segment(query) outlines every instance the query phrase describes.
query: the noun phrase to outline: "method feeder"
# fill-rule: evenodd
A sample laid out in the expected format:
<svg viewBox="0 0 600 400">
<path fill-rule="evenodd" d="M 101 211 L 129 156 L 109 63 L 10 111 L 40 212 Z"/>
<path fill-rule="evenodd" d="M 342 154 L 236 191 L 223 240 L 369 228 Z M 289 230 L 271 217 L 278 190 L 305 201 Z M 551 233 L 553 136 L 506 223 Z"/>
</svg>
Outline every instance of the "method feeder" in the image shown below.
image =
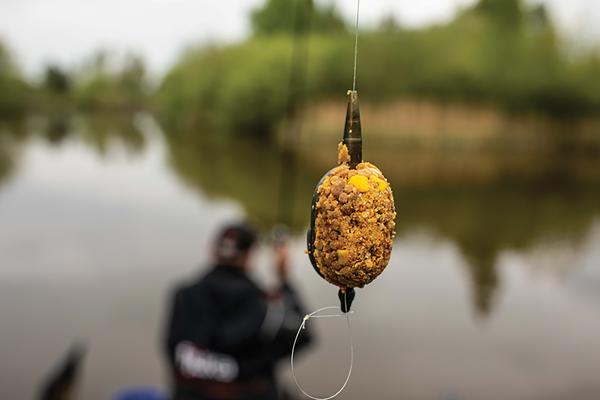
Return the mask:
<svg viewBox="0 0 600 400">
<path fill-rule="evenodd" d="M 349 90 L 347 94 L 348 100 L 342 143 L 346 145 L 350 158 L 349 167 L 354 170 L 362 161 L 362 134 L 358 96 L 358 92 L 354 90 Z M 311 212 L 311 221 L 309 230 L 307 234 L 307 244 L 309 259 L 315 271 L 320 277 L 324 279 L 324 277 L 320 270 L 314 255 L 316 234 L 315 223 L 317 216 L 317 203 L 319 199 L 318 189 L 331 172 L 330 170 L 321 179 L 318 184 L 312 197 Z M 338 293 L 341 310 L 345 313 L 349 311 L 355 296 L 355 292 L 354 288 L 340 287 Z"/>
</svg>

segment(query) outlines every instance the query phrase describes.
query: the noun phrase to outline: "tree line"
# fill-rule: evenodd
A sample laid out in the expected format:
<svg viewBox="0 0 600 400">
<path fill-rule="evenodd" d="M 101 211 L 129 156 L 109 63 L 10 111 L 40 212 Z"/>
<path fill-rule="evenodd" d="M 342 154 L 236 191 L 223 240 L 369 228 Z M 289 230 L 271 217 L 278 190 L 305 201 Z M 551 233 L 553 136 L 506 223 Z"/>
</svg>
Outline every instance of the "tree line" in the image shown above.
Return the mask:
<svg viewBox="0 0 600 400">
<path fill-rule="evenodd" d="M 5 47 L 0 46 L 0 112 L 5 114 L 33 108 L 41 110 L 67 106 L 87 110 L 153 108 L 167 124 L 194 129 L 199 127 L 236 134 L 269 135 L 276 131 L 288 114 L 290 106 L 343 98 L 352 81 L 353 43 L 352 28 L 333 7 L 319 6 L 311 0 L 268 0 L 249 16 L 252 28 L 252 34 L 243 41 L 232 44 L 206 44 L 188 49 L 151 91 L 142 58 L 130 55 L 121 60 L 116 68 L 107 53 L 99 53 L 76 71 L 66 71 L 58 66 L 49 66 L 39 84 L 27 84 L 20 76 Z M 600 56 L 594 49 L 573 51 L 557 31 L 543 5 L 531 6 L 520 0 L 481 0 L 473 6 L 460 10 L 454 19 L 446 23 L 419 28 L 406 28 L 389 16 L 376 27 L 361 31 L 360 39 L 358 88 L 362 99 L 372 102 L 387 102 L 402 98 L 431 100 L 442 103 L 454 102 L 491 106 L 510 113 L 541 113 L 561 118 L 595 115 L 600 109 Z"/>
</svg>

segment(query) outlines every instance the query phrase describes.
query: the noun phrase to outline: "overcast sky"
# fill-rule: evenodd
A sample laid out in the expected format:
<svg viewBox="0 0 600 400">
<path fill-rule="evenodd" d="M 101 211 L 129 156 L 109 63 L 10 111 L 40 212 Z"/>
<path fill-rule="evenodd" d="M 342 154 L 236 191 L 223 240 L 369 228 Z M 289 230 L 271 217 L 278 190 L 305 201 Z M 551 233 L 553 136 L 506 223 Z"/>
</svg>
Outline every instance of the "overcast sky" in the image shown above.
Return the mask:
<svg viewBox="0 0 600 400">
<path fill-rule="evenodd" d="M 45 64 L 52 62 L 70 66 L 76 65 L 100 47 L 122 52 L 132 50 L 142 54 L 154 73 L 163 73 L 186 45 L 209 40 L 232 41 L 245 37 L 249 30 L 247 16 L 250 10 L 261 4 L 262 0 L 29 0 L 0 0 L 0 38 L 9 45 L 19 63 L 31 77 L 40 72 Z M 458 8 L 471 4 L 476 0 L 361 0 L 361 24 L 372 25 L 381 19 L 385 14 L 393 13 L 402 24 L 414 26 L 447 20 L 453 16 Z M 529 0 L 548 4 L 554 18 L 562 29 L 574 40 L 588 43 L 600 40 L 600 0 Z M 316 0 L 320 4 L 335 3 L 338 9 L 350 20 L 355 10 L 357 0 Z"/>
</svg>

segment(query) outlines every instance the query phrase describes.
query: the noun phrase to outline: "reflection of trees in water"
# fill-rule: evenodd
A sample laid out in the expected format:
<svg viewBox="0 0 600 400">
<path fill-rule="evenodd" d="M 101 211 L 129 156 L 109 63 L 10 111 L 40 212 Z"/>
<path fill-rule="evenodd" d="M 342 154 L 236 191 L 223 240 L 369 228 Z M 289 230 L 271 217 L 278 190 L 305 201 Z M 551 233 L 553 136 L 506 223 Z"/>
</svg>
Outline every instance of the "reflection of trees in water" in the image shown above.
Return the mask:
<svg viewBox="0 0 600 400">
<path fill-rule="evenodd" d="M 0 185 L 2 185 L 14 172 L 16 168 L 21 150 L 21 144 L 25 136 L 24 124 L 22 120 L 18 119 L 13 120 L 0 120 Z"/>
<path fill-rule="evenodd" d="M 43 119 L 40 123 L 40 133 L 50 143 L 54 145 L 60 145 L 69 140 L 81 140 L 99 155 L 105 157 L 109 155 L 111 150 L 118 146 L 124 149 L 128 154 L 141 154 L 144 149 L 145 141 L 143 134 L 136 128 L 133 115 L 126 113 L 117 113 L 113 114 L 85 115 L 72 116 L 68 115 L 54 115 Z"/>
<path fill-rule="evenodd" d="M 503 249 L 526 250 L 543 240 L 562 239 L 579 243 L 588 231 L 594 218 L 600 211 L 600 187 L 592 183 L 569 184 L 559 181 L 540 184 L 491 184 L 482 186 L 411 189 L 396 190 L 399 232 L 406 231 L 422 226 L 451 239 L 459 246 L 465 257 L 473 285 L 473 302 L 478 312 L 488 314 L 493 306 L 493 299 L 500 282 L 497 273 L 497 256 Z"/>
<path fill-rule="evenodd" d="M 6 180 L 10 175 L 14 168 L 14 158 L 13 153 L 14 151 L 10 148 L 11 144 L 6 142 L 5 138 L 0 136 L 0 184 Z"/>
<path fill-rule="evenodd" d="M 401 171 L 398 179 L 392 164 L 383 169 L 392 181 L 395 192 L 399 233 L 421 228 L 449 238 L 458 245 L 465 257 L 472 282 L 474 308 L 484 316 L 492 311 L 495 295 L 500 284 L 497 269 L 497 255 L 505 249 L 526 250 L 543 240 L 559 238 L 577 242 L 583 238 L 594 218 L 600 211 L 600 190 L 591 183 L 573 183 L 573 179 L 561 169 L 546 171 L 523 171 L 523 179 L 513 175 L 507 181 L 500 178 L 483 183 L 460 184 L 453 175 L 451 185 L 434 180 L 428 184 L 421 180 L 416 184 L 404 179 L 405 171 Z M 215 141 L 208 135 L 169 135 L 168 142 L 172 166 L 186 183 L 206 194 L 234 199 L 242 204 L 250 217 L 264 227 L 269 227 L 278 222 L 279 170 L 281 165 L 280 148 L 267 144 L 227 140 Z M 293 208 L 293 226 L 297 232 L 307 226 L 309 215 L 308 205 L 315 185 L 320 176 L 330 165 L 314 165 L 314 159 L 299 158 L 297 186 L 289 189 L 295 191 L 295 204 Z M 332 150 L 329 162 L 333 162 L 336 153 Z"/>
<path fill-rule="evenodd" d="M 583 178 L 576 178 L 569 168 L 542 168 L 535 159 L 531 168 L 512 168 L 509 175 L 490 167 L 491 175 L 476 175 L 477 179 L 460 182 L 459 171 L 469 172 L 469 168 L 462 167 L 448 175 L 448 182 L 440 178 L 439 172 L 452 168 L 440 168 L 428 163 L 417 180 L 411 180 L 405 159 L 388 150 L 389 157 L 384 157 L 385 152 L 372 153 L 392 183 L 395 190 L 399 234 L 422 228 L 448 238 L 458 245 L 464 255 L 473 286 L 473 305 L 480 314 L 491 313 L 500 282 L 496 268 L 498 254 L 506 249 L 527 250 L 544 240 L 560 239 L 577 242 L 585 235 L 594 218 L 600 211 L 600 188 L 595 177 L 583 172 Z M 170 164 L 182 180 L 203 194 L 234 199 L 240 202 L 250 217 L 265 229 L 278 223 L 282 150 L 272 144 L 222 138 L 201 134 L 167 134 L 166 141 Z M 145 137 L 136 127 L 132 115 L 88 117 L 65 115 L 25 122 L 0 124 L 0 184 L 14 171 L 24 144 L 28 138 L 35 135 L 54 145 L 60 145 L 73 140 L 81 141 L 105 158 L 118 145 L 131 154 L 141 153 L 145 147 Z M 290 209 L 292 230 L 299 233 L 308 225 L 310 200 L 316 183 L 321 176 L 335 161 L 335 148 L 321 150 L 322 154 L 299 155 L 295 184 L 288 188 L 294 201 Z M 578 163 L 577 170 L 590 171 L 594 164 Z M 419 164 L 414 155 L 409 164 Z"/>
<path fill-rule="evenodd" d="M 13 167 L 13 161 L 11 157 L 10 151 L 9 151 L 7 146 L 1 138 L 0 141 L 0 182 L 4 181 L 10 174 Z"/>
<path fill-rule="evenodd" d="M 71 125 L 71 120 L 68 114 L 56 114 L 48 117 L 41 121 L 41 134 L 47 141 L 49 143 L 57 146 L 63 143 L 68 137 L 72 133 L 70 125 Z"/>
<path fill-rule="evenodd" d="M 56 114 L 37 119 L 32 123 L 33 127 L 29 129 L 45 139 L 49 144 L 58 146 L 66 143 L 71 140 L 78 140 L 83 142 L 100 156 L 107 157 L 115 147 L 120 147 L 130 154 L 141 154 L 145 146 L 145 139 L 142 133 L 135 125 L 135 115 L 128 113 L 82 115 Z"/>
<path fill-rule="evenodd" d="M 128 113 L 123 114 L 117 113 L 115 114 L 90 116 L 78 119 L 74 121 L 74 127 L 80 138 L 101 156 L 108 156 L 111 150 L 116 146 L 120 146 L 129 154 L 133 155 L 142 153 L 145 147 L 145 139 L 142 133 L 135 125 L 135 116 Z"/>
<path fill-rule="evenodd" d="M 17 168 L 19 159 L 24 148 L 24 144 L 32 137 L 42 138 L 47 143 L 54 146 L 60 146 L 71 140 L 80 140 L 102 157 L 107 157 L 113 148 L 121 147 L 130 155 L 142 153 L 145 147 L 145 139 L 142 133 L 135 125 L 133 114 L 109 114 L 92 116 L 61 114 L 54 114 L 49 116 L 25 118 L 14 120 L 0 120 L 0 185 L 4 183 Z"/>
<path fill-rule="evenodd" d="M 203 193 L 211 196 L 231 198 L 241 202 L 251 220 L 261 227 L 267 229 L 282 221 L 277 220 L 280 213 L 280 207 L 289 207 L 289 225 L 295 232 L 307 227 L 311 196 L 319 175 L 302 165 L 296 177 L 294 186 L 287 189 L 295 193 L 293 204 L 280 205 L 280 178 L 282 158 L 281 149 L 272 144 L 238 139 L 232 140 L 217 140 L 209 134 L 199 134 L 197 135 L 168 135 L 167 140 L 170 153 L 170 163 L 174 169 L 187 184 Z"/>
</svg>

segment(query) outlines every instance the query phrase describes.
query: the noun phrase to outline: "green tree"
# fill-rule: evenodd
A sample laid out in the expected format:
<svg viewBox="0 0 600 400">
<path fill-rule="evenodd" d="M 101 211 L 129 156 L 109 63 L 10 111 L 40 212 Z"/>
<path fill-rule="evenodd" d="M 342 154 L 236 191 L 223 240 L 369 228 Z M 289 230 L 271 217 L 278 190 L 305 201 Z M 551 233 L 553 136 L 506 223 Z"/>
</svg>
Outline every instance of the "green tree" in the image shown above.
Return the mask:
<svg viewBox="0 0 600 400">
<path fill-rule="evenodd" d="M 119 84 L 127 97 L 133 102 L 137 103 L 141 102 L 146 91 L 146 68 L 143 59 L 139 56 L 132 54 L 127 54 L 124 65 L 119 75 Z"/>
<path fill-rule="evenodd" d="M 523 8 L 521 0 L 480 0 L 478 4 L 475 6 L 475 10 L 480 12 L 485 15 L 500 26 L 505 27 L 511 27 L 513 28 L 520 25 L 523 19 Z"/>
<path fill-rule="evenodd" d="M 90 109 L 126 109 L 143 107 L 147 96 L 145 67 L 142 58 L 128 53 L 123 60 L 112 55 L 102 52 L 98 52 L 93 56 L 81 75 L 76 88 L 75 96 L 79 107 Z M 113 67 L 118 64 L 121 67 Z"/>
<path fill-rule="evenodd" d="M 15 64 L 11 55 L 8 48 L 0 41 L 0 77 L 15 77 L 18 73 L 18 69 Z"/>
<path fill-rule="evenodd" d="M 46 68 L 44 80 L 44 87 L 50 92 L 63 95 L 69 92 L 71 88 L 71 80 L 67 72 L 58 66 L 52 65 Z"/>
<path fill-rule="evenodd" d="M 21 78 L 17 67 L 7 47 L 0 41 L 0 115 L 13 115 L 24 111 L 27 104 L 28 87 Z"/>
<path fill-rule="evenodd" d="M 260 35 L 285 34 L 314 32 L 327 33 L 340 32 L 345 30 L 345 25 L 343 20 L 333 6 L 323 7 L 315 6 L 314 0 L 267 0 L 264 6 L 253 11 L 251 18 L 252 27 L 255 34 Z"/>
</svg>

